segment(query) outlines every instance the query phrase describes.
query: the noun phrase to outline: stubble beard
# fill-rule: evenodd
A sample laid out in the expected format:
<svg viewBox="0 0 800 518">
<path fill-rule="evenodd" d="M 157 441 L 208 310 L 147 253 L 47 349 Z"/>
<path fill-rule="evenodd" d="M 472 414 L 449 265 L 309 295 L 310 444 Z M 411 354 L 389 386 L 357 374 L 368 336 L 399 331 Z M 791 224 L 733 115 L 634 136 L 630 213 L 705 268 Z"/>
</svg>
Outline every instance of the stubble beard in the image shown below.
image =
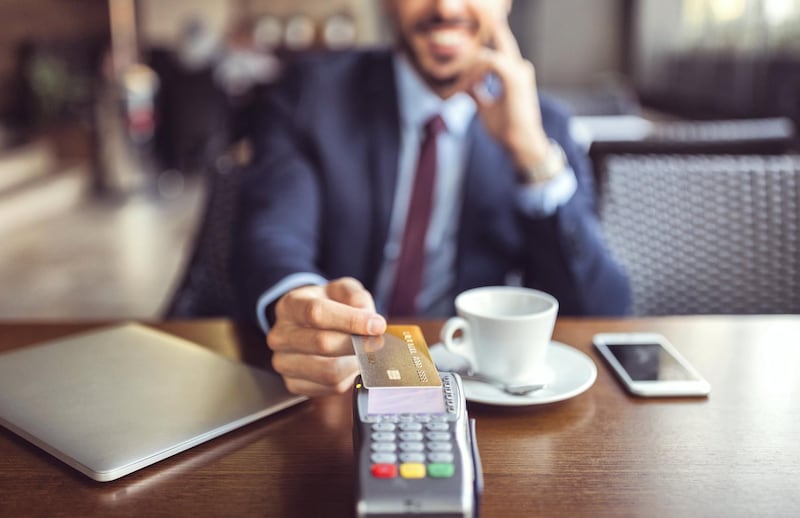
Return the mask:
<svg viewBox="0 0 800 518">
<path fill-rule="evenodd" d="M 399 47 L 422 79 L 433 91 L 442 97 L 448 97 L 454 93 L 453 89 L 459 81 L 462 74 L 458 73 L 445 77 L 437 77 L 426 70 L 417 53 L 405 37 L 398 37 L 398 43 Z M 452 61 L 451 57 L 439 61 L 444 64 Z"/>
</svg>

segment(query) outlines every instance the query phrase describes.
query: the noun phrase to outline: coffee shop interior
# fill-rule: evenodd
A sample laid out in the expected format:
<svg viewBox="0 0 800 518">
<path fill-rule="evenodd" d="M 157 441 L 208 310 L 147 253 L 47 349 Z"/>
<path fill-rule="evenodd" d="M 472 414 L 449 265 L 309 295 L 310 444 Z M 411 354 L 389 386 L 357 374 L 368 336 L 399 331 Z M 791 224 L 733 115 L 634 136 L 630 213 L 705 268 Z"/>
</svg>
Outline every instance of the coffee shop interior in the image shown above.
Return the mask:
<svg viewBox="0 0 800 518">
<path fill-rule="evenodd" d="M 228 267 L 229 227 L 235 223 L 236 187 L 251 150 L 248 140 L 261 101 L 287 61 L 305 53 L 382 44 L 389 40 L 380 2 L 369 0 L 40 0 L 6 0 L 0 4 L 0 266 L 0 319 L 158 319 L 168 316 L 226 315 L 230 294 L 224 280 Z M 572 134 L 585 148 L 593 165 L 601 220 L 613 251 L 627 269 L 633 283 L 634 315 L 710 313 L 800 313 L 800 162 L 796 127 L 800 122 L 800 0 L 516 0 L 509 19 L 524 56 L 535 64 L 540 89 L 568 106 L 574 114 Z"/>
</svg>

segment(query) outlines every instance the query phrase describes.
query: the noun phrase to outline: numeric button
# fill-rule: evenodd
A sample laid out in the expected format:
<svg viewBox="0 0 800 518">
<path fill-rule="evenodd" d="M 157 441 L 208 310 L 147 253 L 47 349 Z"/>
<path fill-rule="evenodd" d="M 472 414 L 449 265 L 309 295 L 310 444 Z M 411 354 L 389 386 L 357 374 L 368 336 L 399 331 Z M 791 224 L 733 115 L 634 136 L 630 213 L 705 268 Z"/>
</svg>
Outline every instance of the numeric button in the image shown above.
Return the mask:
<svg viewBox="0 0 800 518">
<path fill-rule="evenodd" d="M 393 453 L 373 453 L 370 458 L 373 463 L 380 464 L 393 464 L 397 462 L 397 455 Z"/>
<path fill-rule="evenodd" d="M 454 454 L 447 452 L 430 452 L 427 456 L 428 461 L 431 463 L 452 463 L 454 459 Z"/>
<path fill-rule="evenodd" d="M 446 422 L 431 422 L 426 425 L 426 429 L 430 431 L 449 431 L 449 424 Z"/>
<path fill-rule="evenodd" d="M 399 460 L 404 463 L 424 463 L 426 459 L 425 453 L 411 452 L 404 452 L 399 454 Z M 430 459 L 430 454 L 428 456 Z"/>
<path fill-rule="evenodd" d="M 424 451 L 424 446 L 422 442 L 401 442 L 399 445 L 400 450 L 404 452 L 420 452 Z"/>
<path fill-rule="evenodd" d="M 395 440 L 396 436 L 394 432 L 374 432 L 371 436 L 372 440 L 378 442 L 391 442 Z"/>
<path fill-rule="evenodd" d="M 405 423 L 400 423 L 399 426 L 400 430 L 405 431 L 418 431 L 422 430 L 422 424 L 418 422 L 403 422 Z"/>
<path fill-rule="evenodd" d="M 449 432 L 438 431 L 427 432 L 426 436 L 429 441 L 449 441 L 451 437 Z"/>
<path fill-rule="evenodd" d="M 405 431 L 399 433 L 399 437 L 401 441 L 406 441 L 421 442 L 425 436 L 420 432 L 409 432 Z"/>
<path fill-rule="evenodd" d="M 429 442 L 428 445 L 428 449 L 433 452 L 448 452 L 452 450 L 452 444 L 449 442 Z"/>
<path fill-rule="evenodd" d="M 396 446 L 394 442 L 373 442 L 371 445 L 371 449 L 375 452 L 393 452 L 396 450 Z"/>
<path fill-rule="evenodd" d="M 372 424 L 372 430 L 379 432 L 390 432 L 395 430 L 396 426 L 395 423 L 383 421 L 385 422 L 380 422 Z"/>
</svg>

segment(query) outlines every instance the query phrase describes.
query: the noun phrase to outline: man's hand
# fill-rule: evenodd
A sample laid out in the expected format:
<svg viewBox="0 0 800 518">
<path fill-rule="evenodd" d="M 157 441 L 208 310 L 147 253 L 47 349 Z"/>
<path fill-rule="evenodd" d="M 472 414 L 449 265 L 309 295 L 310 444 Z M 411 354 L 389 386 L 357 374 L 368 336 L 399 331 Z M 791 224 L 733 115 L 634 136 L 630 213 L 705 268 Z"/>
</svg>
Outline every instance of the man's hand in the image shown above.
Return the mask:
<svg viewBox="0 0 800 518">
<path fill-rule="evenodd" d="M 267 337 L 268 346 L 273 350 L 272 364 L 276 371 L 282 375 L 288 390 L 294 393 L 312 396 L 346 392 L 351 388 L 358 370 L 351 339 L 351 334 L 380 335 L 387 329 L 385 319 L 375 312 L 374 302 L 370 293 L 354 278 L 341 278 L 322 286 L 305 286 L 288 292 L 279 299 L 275 308 L 275 322 Z"/>
<path fill-rule="evenodd" d="M 470 71 L 464 74 L 460 80 L 459 87 L 473 97 L 477 105 L 479 114 L 489 133 L 499 142 L 505 146 L 519 168 L 528 168 L 540 164 L 549 151 L 549 142 L 542 125 L 541 115 L 536 86 L 534 65 L 522 57 L 519 47 L 510 29 L 507 19 L 498 20 L 493 39 L 496 49 L 485 48 L 479 55 Z M 485 87 L 485 79 L 488 74 L 492 74 L 499 80 L 502 90 L 498 97 L 491 97 Z"/>
</svg>

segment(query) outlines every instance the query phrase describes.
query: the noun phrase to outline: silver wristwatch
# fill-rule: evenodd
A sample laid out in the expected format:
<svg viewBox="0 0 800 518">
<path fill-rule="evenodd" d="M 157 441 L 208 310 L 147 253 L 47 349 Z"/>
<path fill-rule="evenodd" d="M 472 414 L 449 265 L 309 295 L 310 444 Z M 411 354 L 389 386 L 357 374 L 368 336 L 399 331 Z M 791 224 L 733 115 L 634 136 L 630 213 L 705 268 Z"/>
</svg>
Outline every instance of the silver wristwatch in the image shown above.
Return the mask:
<svg viewBox="0 0 800 518">
<path fill-rule="evenodd" d="M 538 184 L 543 183 L 552 179 L 561 174 L 567 166 L 567 160 L 565 152 L 558 142 L 550 137 L 548 151 L 545 157 L 536 165 L 521 169 L 519 173 L 519 178 L 521 182 Z"/>
</svg>

